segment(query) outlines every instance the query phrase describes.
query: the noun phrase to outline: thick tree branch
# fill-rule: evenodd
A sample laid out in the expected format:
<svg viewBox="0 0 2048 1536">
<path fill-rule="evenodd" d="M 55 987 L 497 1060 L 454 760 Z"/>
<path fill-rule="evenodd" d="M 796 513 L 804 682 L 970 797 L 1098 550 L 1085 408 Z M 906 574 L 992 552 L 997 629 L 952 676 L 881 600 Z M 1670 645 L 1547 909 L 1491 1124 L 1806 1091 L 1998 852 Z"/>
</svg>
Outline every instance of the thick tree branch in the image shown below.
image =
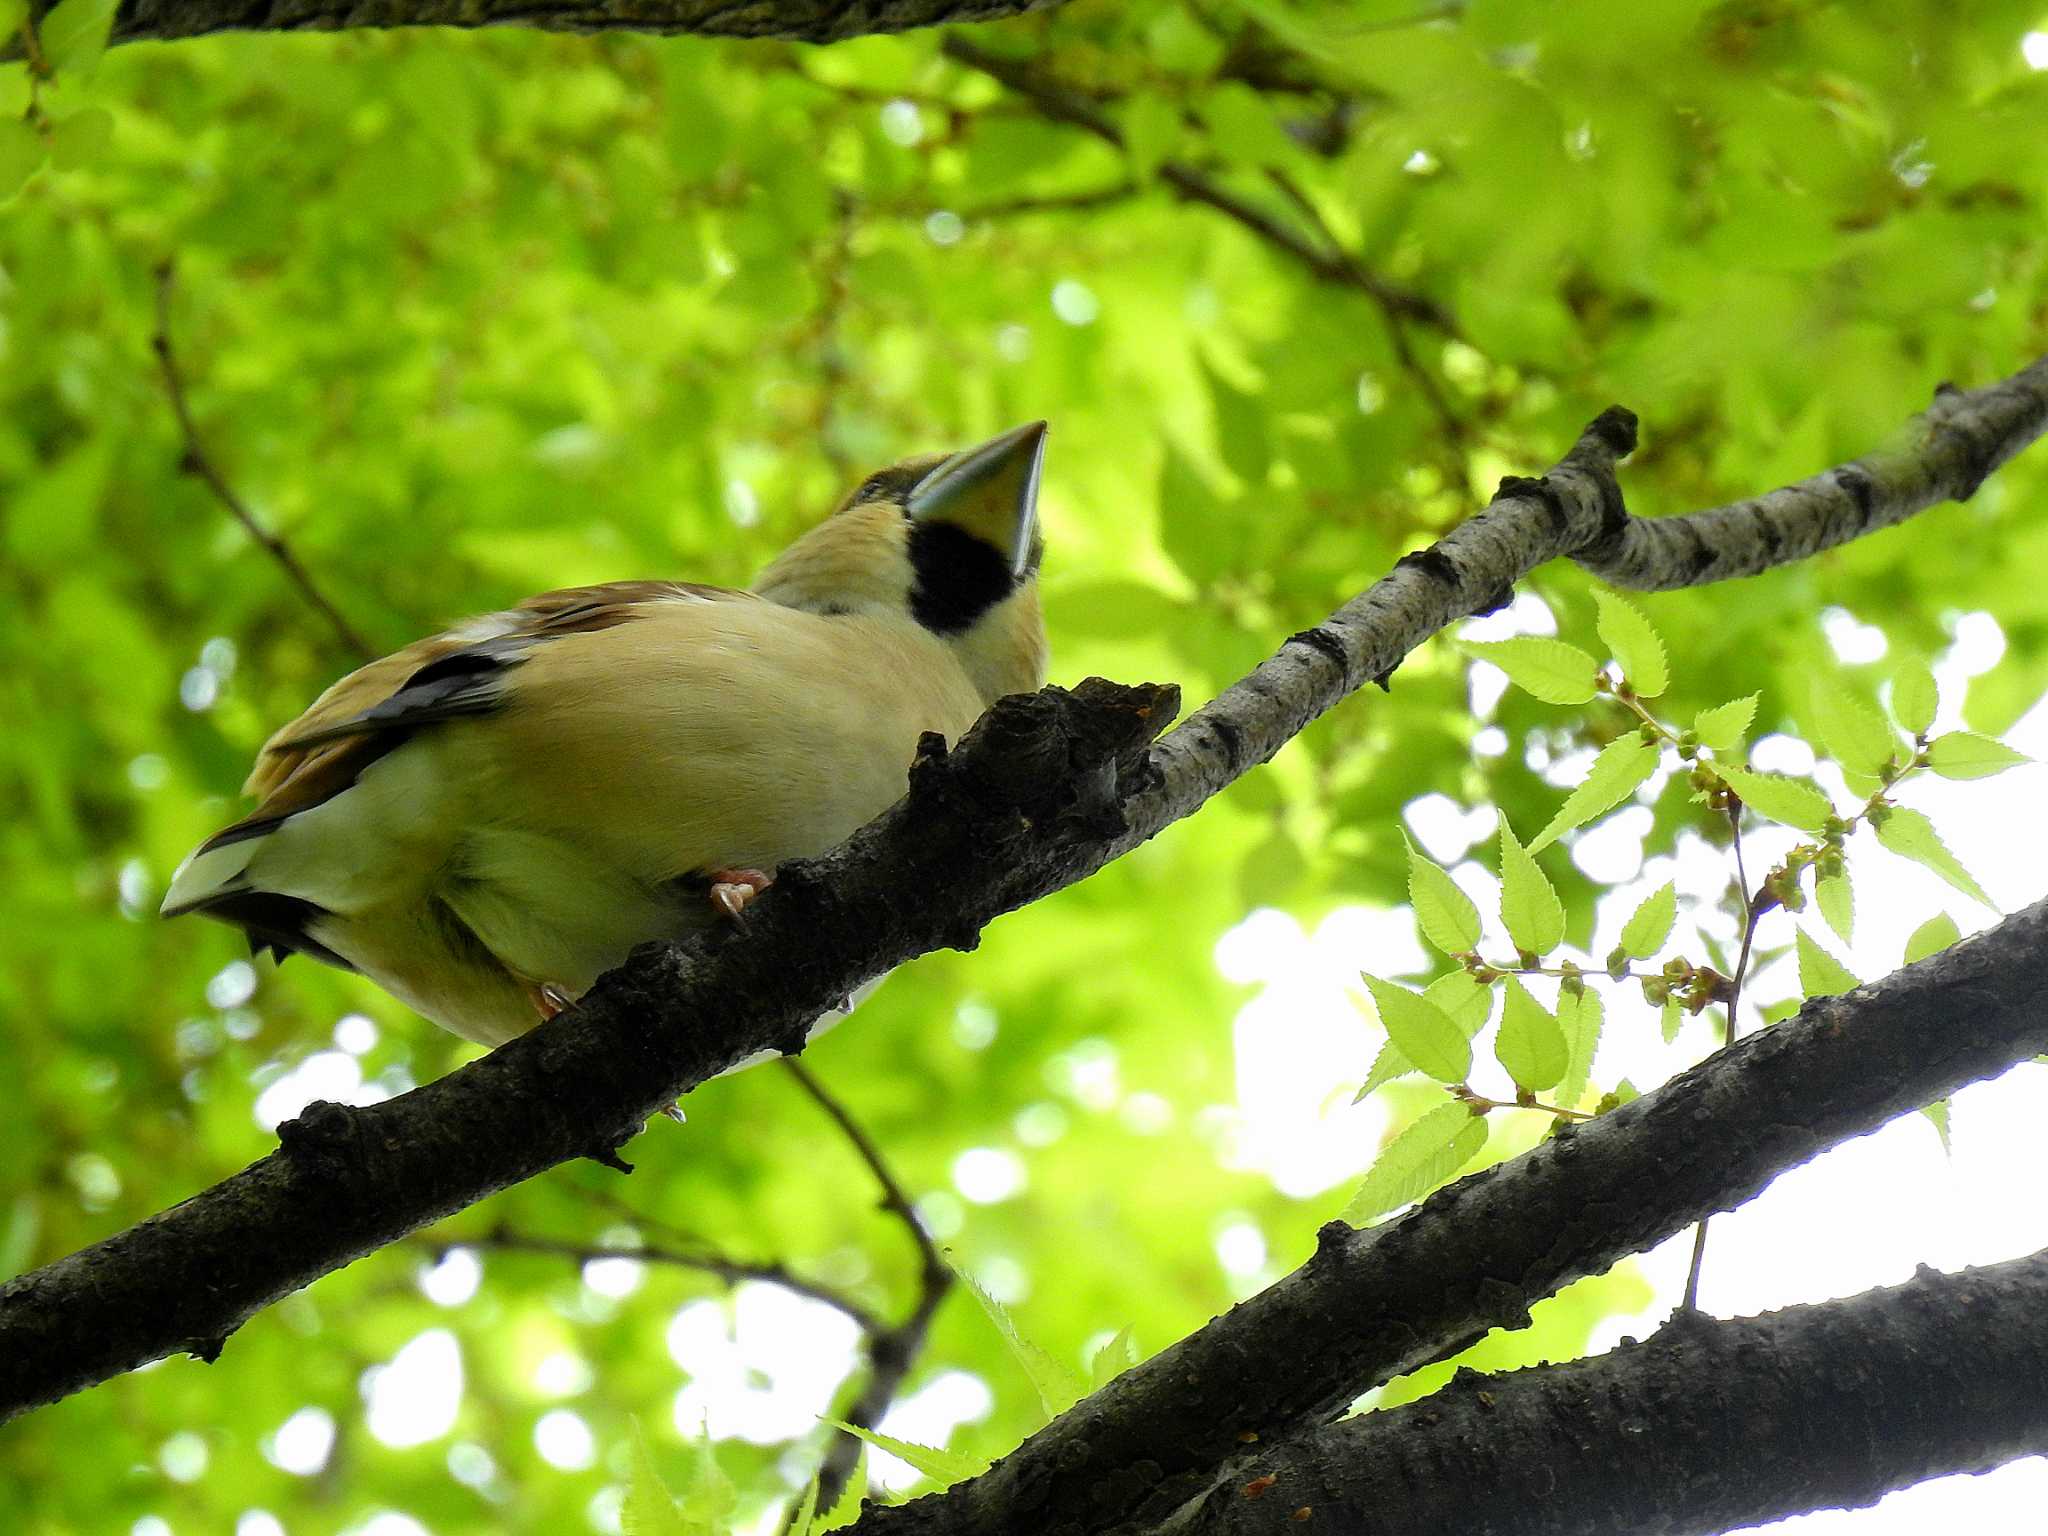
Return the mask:
<svg viewBox="0 0 2048 1536">
<path fill-rule="evenodd" d="M 1065 0 L 274 0 L 254 6 L 232 0 L 122 0 L 113 24 L 112 42 L 185 38 L 228 30 L 298 31 L 413 26 L 474 27 L 504 25 L 573 32 L 622 31 L 749 38 L 777 38 L 822 43 L 863 35 L 994 19 L 1057 6 Z"/>
<path fill-rule="evenodd" d="M 785 1057 L 782 1066 L 846 1137 L 879 1186 L 882 1206 L 903 1224 L 919 1254 L 917 1295 L 910 1312 L 900 1324 L 867 1328 L 868 1379 L 843 1415 L 846 1422 L 866 1430 L 876 1427 L 894 1400 L 924 1344 L 933 1318 L 952 1287 L 953 1275 L 903 1187 L 872 1137 L 797 1058 Z M 816 1508 L 834 1507 L 862 1449 L 862 1442 L 849 1433 L 837 1432 L 816 1476 Z"/>
<path fill-rule="evenodd" d="M 1981 1472 L 2048 1446 L 2048 1253 L 1948 1276 L 1925 1268 L 1905 1285 L 1728 1323 L 1684 1311 L 1652 1339 L 1597 1358 L 1489 1377 L 1466 1371 L 1430 1398 L 1261 1447 L 1198 1505 L 1162 1528 L 1162 1536 L 1272 1536 L 1304 1530 L 1374 1536 L 1433 1531 L 1482 1531 L 1498 1536 L 1704 1536 L 1816 1509 L 1867 1506 L 1889 1492 L 1943 1474 Z"/>
<path fill-rule="evenodd" d="M 1046 1536 L 1150 1525 L 1208 1487 L 1220 1465 L 1234 1475 L 1248 1435 L 1265 1442 L 1340 1410 L 1362 1392 L 1470 1345 L 1492 1328 L 1526 1326 L 1531 1303 L 1758 1193 L 1781 1171 L 1931 1100 L 2048 1049 L 2048 899 L 1974 939 L 1845 996 L 1810 1000 L 1795 1019 L 1736 1043 L 1651 1093 L 1584 1124 L 1567 1124 L 1528 1154 L 1457 1181 L 1398 1219 L 1362 1231 L 1334 1221 L 1319 1231 L 1317 1253 L 1293 1274 L 1109 1384 L 977 1479 L 899 1508 L 870 1510 L 856 1528 L 863 1536 Z"/>
<path fill-rule="evenodd" d="M 188 403 L 183 375 L 171 337 L 171 308 L 176 276 L 172 264 L 164 261 L 156 270 L 155 326 L 151 345 L 184 443 L 179 469 L 201 480 L 248 535 L 280 567 L 286 577 L 358 661 L 369 661 L 379 654 L 322 593 L 296 555 L 280 536 L 263 526 L 205 450 Z"/>
<path fill-rule="evenodd" d="M 1603 414 L 1546 477 L 1505 482 L 1492 505 L 1282 648 L 1162 742 L 1147 747 L 1178 707 L 1175 689 L 1091 682 L 1000 701 L 950 754 L 934 736 L 921 745 L 906 798 L 825 858 L 785 865 L 742 929 L 718 929 L 682 947 L 647 947 L 599 983 L 578 1007 L 447 1077 L 374 1107 L 317 1104 L 280 1129 L 281 1148 L 244 1171 L 127 1231 L 0 1287 L 0 1417 L 13 1414 L 179 1349 L 210 1358 L 250 1314 L 317 1277 L 494 1192 L 579 1155 L 609 1161 L 648 1116 L 706 1078 L 763 1048 L 799 1050 L 813 1018 L 874 976 L 936 947 L 970 948 L 993 917 L 1073 883 L 1191 813 L 1365 681 L 1386 679 L 1404 655 L 1451 622 L 1505 602 L 1516 581 L 1547 560 L 1630 537 L 1613 462 L 1634 447 L 1634 418 L 1618 408 Z M 1097 1492 L 1087 1446 L 1070 1474 L 1045 1470 L 1021 1508 Z M 1996 463 L 2048 422 L 1975 446 Z M 1779 1168 L 1820 1144 L 1804 1134 L 1779 1141 Z M 1482 1260 L 1445 1283 L 1468 1301 L 1471 1276 L 1493 1273 Z M 1755 1054 L 1799 1032 L 1776 1031 L 1739 1049 Z M 1836 1086 L 1825 1075 L 1801 1080 L 1824 1099 Z M 1704 1175 L 1695 1205 L 1726 1192 Z M 1916 1104 L 1949 1090 L 1923 1083 Z M 1930 1075 L 1947 1083 L 1953 1052 Z"/>
</svg>

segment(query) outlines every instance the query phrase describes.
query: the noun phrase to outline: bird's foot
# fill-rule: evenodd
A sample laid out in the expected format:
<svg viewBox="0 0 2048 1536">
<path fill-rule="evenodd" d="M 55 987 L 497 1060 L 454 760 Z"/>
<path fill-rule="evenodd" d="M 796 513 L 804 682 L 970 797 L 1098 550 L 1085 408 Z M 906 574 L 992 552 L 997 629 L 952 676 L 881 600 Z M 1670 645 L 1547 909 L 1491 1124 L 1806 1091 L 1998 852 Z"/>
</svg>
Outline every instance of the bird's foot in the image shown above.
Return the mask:
<svg viewBox="0 0 2048 1536">
<path fill-rule="evenodd" d="M 711 882 L 709 894 L 714 905 L 731 921 L 742 921 L 745 907 L 772 883 L 772 876 L 750 867 L 710 871 L 709 878 Z"/>
<path fill-rule="evenodd" d="M 574 1001 L 563 989 L 553 984 L 522 979 L 522 985 L 542 1022 L 551 1019 L 572 1006 Z"/>
</svg>

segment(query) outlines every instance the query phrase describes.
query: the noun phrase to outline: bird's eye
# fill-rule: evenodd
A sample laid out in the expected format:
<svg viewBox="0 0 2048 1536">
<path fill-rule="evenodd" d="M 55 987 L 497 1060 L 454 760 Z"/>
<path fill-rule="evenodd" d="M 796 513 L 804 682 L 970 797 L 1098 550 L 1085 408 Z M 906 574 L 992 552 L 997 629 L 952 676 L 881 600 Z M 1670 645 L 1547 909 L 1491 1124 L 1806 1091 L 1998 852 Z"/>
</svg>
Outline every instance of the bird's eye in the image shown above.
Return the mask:
<svg viewBox="0 0 2048 1536">
<path fill-rule="evenodd" d="M 856 506 L 883 500 L 902 501 L 929 472 L 931 466 L 914 463 L 896 465 L 869 476 L 860 486 L 849 501 L 848 506 Z"/>
</svg>

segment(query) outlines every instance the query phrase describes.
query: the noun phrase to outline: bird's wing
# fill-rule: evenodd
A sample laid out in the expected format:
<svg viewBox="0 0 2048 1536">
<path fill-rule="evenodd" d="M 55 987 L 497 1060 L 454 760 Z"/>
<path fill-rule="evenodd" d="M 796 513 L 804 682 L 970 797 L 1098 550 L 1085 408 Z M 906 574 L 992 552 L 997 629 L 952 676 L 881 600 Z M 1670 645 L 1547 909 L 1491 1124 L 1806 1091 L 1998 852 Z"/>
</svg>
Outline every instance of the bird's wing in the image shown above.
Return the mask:
<svg viewBox="0 0 2048 1536">
<path fill-rule="evenodd" d="M 747 592 L 681 582 L 623 581 L 542 593 L 502 612 L 487 615 L 417 642 L 351 673 L 329 688 L 306 712 L 276 732 L 263 747 L 243 789 L 260 800 L 252 815 L 210 839 L 210 846 L 258 834 L 285 817 L 325 801 L 352 785 L 363 771 L 422 725 L 489 712 L 501 704 L 507 674 L 535 649 L 564 636 L 611 628 L 650 615 L 673 603 L 762 601 Z"/>
</svg>

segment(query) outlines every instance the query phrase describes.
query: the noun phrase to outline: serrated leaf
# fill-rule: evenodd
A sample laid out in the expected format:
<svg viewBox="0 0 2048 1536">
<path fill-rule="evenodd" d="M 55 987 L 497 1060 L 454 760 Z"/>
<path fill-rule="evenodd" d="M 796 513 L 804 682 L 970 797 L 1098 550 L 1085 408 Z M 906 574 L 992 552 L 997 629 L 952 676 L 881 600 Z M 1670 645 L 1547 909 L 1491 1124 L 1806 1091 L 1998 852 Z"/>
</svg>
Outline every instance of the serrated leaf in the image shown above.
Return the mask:
<svg viewBox="0 0 2048 1536">
<path fill-rule="evenodd" d="M 626 1536 L 692 1536 L 681 1509 L 661 1478 L 640 1424 L 634 1420 L 632 1462 L 626 1495 L 620 1511 L 621 1527 Z"/>
<path fill-rule="evenodd" d="M 1800 989 L 1804 998 L 1838 995 L 1861 985 L 1859 979 L 1802 929 L 1796 929 L 1795 938 Z"/>
<path fill-rule="evenodd" d="M 1568 1108 L 1575 1107 L 1586 1091 L 1604 1022 L 1604 1005 L 1599 992 L 1589 984 L 1574 991 L 1568 987 L 1560 991 L 1556 1019 L 1567 1045 L 1568 1065 L 1556 1091 L 1557 1102 Z"/>
<path fill-rule="evenodd" d="M 1905 946 L 1903 963 L 1910 965 L 1939 952 L 1959 941 L 1961 936 L 1959 927 L 1951 916 L 1943 912 L 1919 925 L 1909 937 Z"/>
<path fill-rule="evenodd" d="M 1701 745 L 1718 752 L 1733 752 L 1742 747 L 1757 707 L 1759 695 L 1752 694 L 1697 713 L 1693 730 Z"/>
<path fill-rule="evenodd" d="M 1085 1396 L 1084 1386 L 1072 1370 L 1022 1333 L 1009 1311 L 968 1274 L 955 1265 L 955 1273 L 978 1302 L 1030 1379 L 1039 1396 L 1048 1419 L 1057 1417 Z"/>
<path fill-rule="evenodd" d="M 1436 979 L 1421 993 L 1425 1000 L 1435 1004 L 1460 1028 L 1469 1042 L 1483 1029 L 1491 1014 L 1492 991 L 1463 970 L 1448 973 Z M 1353 1102 L 1361 1101 L 1386 1083 L 1419 1070 L 1390 1038 L 1382 1044 Z"/>
<path fill-rule="evenodd" d="M 1908 808 L 1894 806 L 1876 830 L 1879 843 L 1890 851 L 1919 863 L 1935 872 L 1961 892 L 1993 910 L 1998 910 L 1975 880 L 1941 841 L 1932 824 L 1922 812 Z"/>
<path fill-rule="evenodd" d="M 1966 780 L 1987 777 L 2014 767 L 2030 763 L 2031 759 L 1995 740 L 1966 731 L 1952 731 L 1937 738 L 1928 746 L 1929 765 L 1935 773 L 1947 779 Z"/>
<path fill-rule="evenodd" d="M 689 1536 L 723 1536 L 738 1505 L 738 1493 L 733 1481 L 718 1462 L 714 1445 L 707 1433 L 689 1438 L 686 1448 L 689 1452 L 675 1497 L 675 1504 L 682 1517 Z"/>
<path fill-rule="evenodd" d="M 1513 683 L 1542 701 L 1558 705 L 1573 705 L 1588 702 L 1595 696 L 1598 665 L 1590 654 L 1562 641 L 1531 637 L 1519 637 L 1495 642 L 1466 642 L 1463 648 L 1473 656 L 1498 666 Z"/>
<path fill-rule="evenodd" d="M 1516 838 L 1504 815 L 1500 823 L 1502 914 L 1505 927 L 1518 950 L 1540 957 L 1550 952 L 1563 940 L 1564 916 L 1562 904 L 1550 882 Z"/>
<path fill-rule="evenodd" d="M 978 1476 L 990 1469 L 991 1463 L 973 1456 L 904 1440 L 827 1416 L 823 1421 L 909 1464 L 920 1473 L 943 1487 Z"/>
<path fill-rule="evenodd" d="M 1668 1045 L 1675 1041 L 1682 1027 L 1683 1017 L 1681 1005 L 1676 996 L 1668 999 L 1661 1005 L 1660 1018 L 1660 1030 L 1663 1041 Z"/>
<path fill-rule="evenodd" d="M 1518 979 L 1509 976 L 1504 985 L 1503 1017 L 1495 1045 L 1497 1058 L 1519 1087 L 1536 1093 L 1561 1081 L 1569 1064 L 1568 1044 L 1556 1018 L 1550 1015 Z"/>
<path fill-rule="evenodd" d="M 1676 910 L 1675 883 L 1669 881 L 1642 902 L 1623 927 L 1618 946 L 1629 958 L 1648 960 L 1663 947 L 1674 925 Z"/>
<path fill-rule="evenodd" d="M 82 76 L 90 73 L 104 52 L 119 0 L 61 0 L 43 16 L 37 27 L 37 36 L 47 63 L 60 75 Z"/>
<path fill-rule="evenodd" d="M 1916 655 L 1903 662 L 1893 675 L 1890 698 L 1892 715 L 1907 733 L 1916 737 L 1924 736 L 1930 730 L 1938 709 L 1938 694 L 1936 681 L 1926 661 Z"/>
<path fill-rule="evenodd" d="M 1444 1103 L 1415 1121 L 1383 1148 L 1340 1219 L 1358 1227 L 1378 1216 L 1420 1198 L 1469 1164 L 1485 1146 L 1488 1131 L 1484 1120 L 1464 1104 Z"/>
<path fill-rule="evenodd" d="M 1853 894 L 1849 877 L 1845 868 L 1841 874 L 1817 879 L 1815 887 L 1816 904 L 1831 930 L 1845 943 L 1851 942 L 1854 916 Z"/>
<path fill-rule="evenodd" d="M 1623 676 L 1638 696 L 1651 699 L 1664 693 L 1670 681 L 1665 645 L 1647 617 L 1628 600 L 1597 587 L 1594 594 L 1598 611 L 1596 629 L 1620 668 Z"/>
<path fill-rule="evenodd" d="M 1088 1373 L 1091 1391 L 1099 1388 L 1138 1363 L 1133 1327 L 1126 1325 L 1094 1351 L 1089 1360 Z"/>
<path fill-rule="evenodd" d="M 818 1524 L 816 1507 L 819 1491 L 819 1479 L 814 1475 L 807 1485 L 800 1499 L 790 1515 L 786 1528 L 787 1536 L 813 1536 Z"/>
<path fill-rule="evenodd" d="M 1371 993 L 1383 1028 L 1405 1058 L 1418 1069 L 1437 1080 L 1449 1083 L 1462 1082 L 1469 1073 L 1471 1061 L 1470 1041 L 1455 1021 L 1435 1003 L 1403 987 L 1370 975 L 1362 976 Z"/>
<path fill-rule="evenodd" d="M 11 198 L 44 163 L 49 151 L 42 138 L 30 124 L 19 118 L 0 116 L 0 202 Z"/>
<path fill-rule="evenodd" d="M 1574 789 L 1547 825 L 1528 846 L 1532 854 L 1551 844 L 1561 833 L 1588 822 L 1624 800 L 1656 771 L 1662 751 L 1633 732 L 1609 743 L 1597 756 L 1584 782 Z"/>
<path fill-rule="evenodd" d="M 1481 922 L 1477 908 L 1444 870 L 1418 851 L 1403 833 L 1408 856 L 1409 896 L 1425 940 L 1447 955 L 1465 954 L 1476 949 L 1481 938 Z"/>
<path fill-rule="evenodd" d="M 867 1449 L 863 1445 L 842 1492 L 830 1511 L 820 1521 L 820 1530 L 832 1530 L 851 1523 L 860 1516 L 862 1503 L 868 1492 L 868 1464 Z"/>
<path fill-rule="evenodd" d="M 1809 782 L 1717 764 L 1714 771 L 1729 784 L 1748 807 L 1766 818 L 1817 835 L 1833 812 L 1832 804 L 1821 790 Z"/>
<path fill-rule="evenodd" d="M 1920 1113 L 1928 1119 L 1935 1129 L 1945 1155 L 1952 1155 L 1950 1128 L 1951 1114 L 1951 1100 L 1943 1097 L 1922 1107 Z"/>
<path fill-rule="evenodd" d="M 1838 680 L 1817 677 L 1811 686 L 1812 718 L 1822 746 L 1846 771 L 1876 778 L 1887 763 L 1901 754 L 1897 737 L 1881 713 Z"/>
</svg>

